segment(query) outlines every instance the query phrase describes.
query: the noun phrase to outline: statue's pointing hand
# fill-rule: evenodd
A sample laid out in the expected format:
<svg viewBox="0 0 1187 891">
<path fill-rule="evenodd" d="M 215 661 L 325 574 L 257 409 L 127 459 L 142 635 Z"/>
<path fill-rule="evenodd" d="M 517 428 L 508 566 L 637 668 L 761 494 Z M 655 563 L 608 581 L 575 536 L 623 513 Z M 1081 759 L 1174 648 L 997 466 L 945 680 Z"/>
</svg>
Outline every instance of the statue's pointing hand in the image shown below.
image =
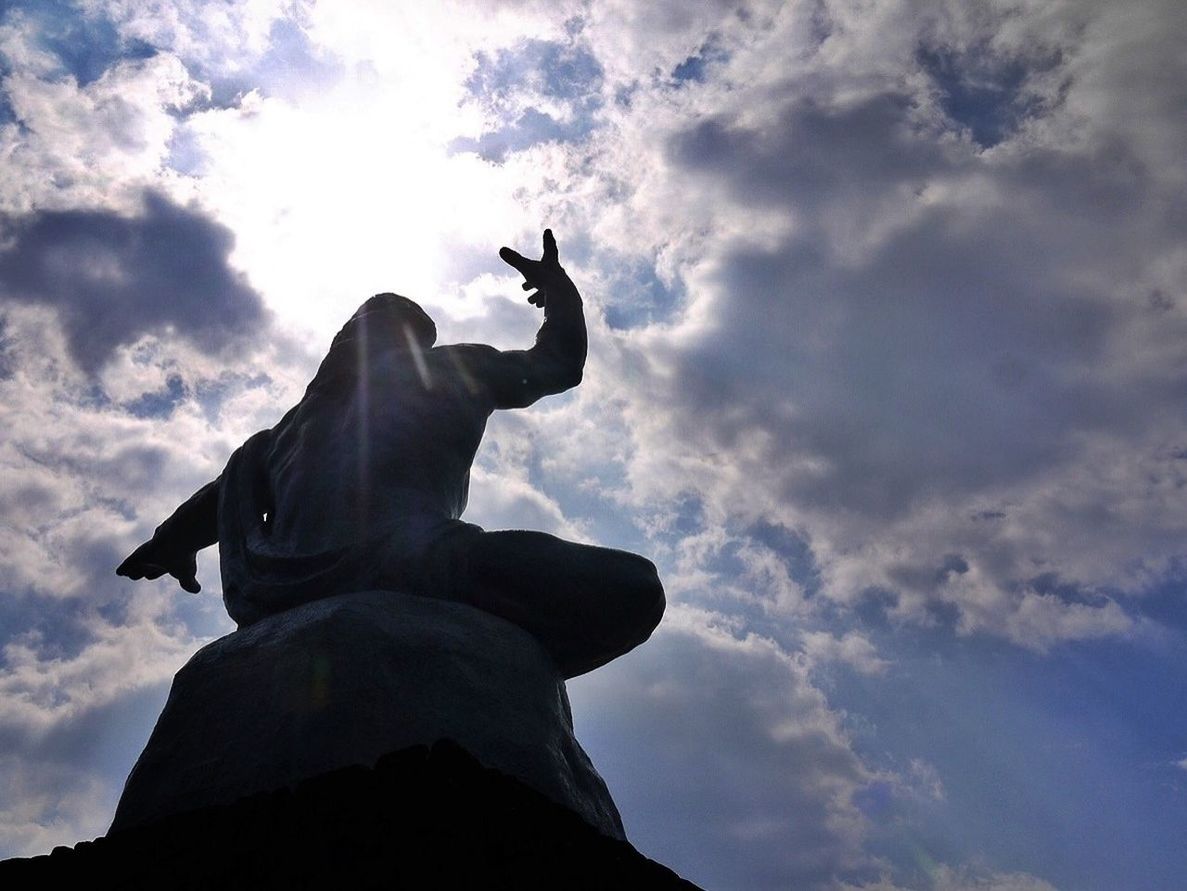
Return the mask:
<svg viewBox="0 0 1187 891">
<path fill-rule="evenodd" d="M 571 290 L 575 292 L 575 287 L 559 262 L 557 243 L 550 228 L 543 232 L 543 255 L 541 260 L 532 260 L 507 247 L 500 248 L 499 256 L 524 276 L 523 291 L 537 291 L 528 298 L 529 303 L 543 308 L 546 304 L 549 291 Z"/>
<path fill-rule="evenodd" d="M 120 564 L 116 571 L 118 575 L 137 580 L 144 578 L 155 579 L 167 573 L 176 579 L 181 587 L 189 593 L 198 593 L 202 588 L 196 578 L 197 565 L 196 554 L 171 552 L 155 538 L 141 545 Z"/>
</svg>

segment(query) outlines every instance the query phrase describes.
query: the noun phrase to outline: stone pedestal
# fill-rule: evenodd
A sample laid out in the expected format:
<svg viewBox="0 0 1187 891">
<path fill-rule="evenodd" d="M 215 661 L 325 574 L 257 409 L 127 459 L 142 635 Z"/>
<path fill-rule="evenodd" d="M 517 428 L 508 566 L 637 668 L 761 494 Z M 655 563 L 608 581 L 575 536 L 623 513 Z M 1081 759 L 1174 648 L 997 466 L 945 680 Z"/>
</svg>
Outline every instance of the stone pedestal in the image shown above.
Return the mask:
<svg viewBox="0 0 1187 891">
<path fill-rule="evenodd" d="M 467 606 L 388 591 L 366 591 L 317 601 L 266 619 L 205 646 L 178 672 L 162 715 L 128 779 L 111 828 L 114 832 L 208 805 L 229 803 L 252 793 L 296 785 L 300 780 L 353 764 L 371 766 L 383 754 L 444 738 L 456 741 L 484 765 L 516 777 L 613 838 L 624 839 L 620 817 L 606 787 L 575 738 L 566 688 L 559 671 L 533 637 L 513 624 Z"/>
</svg>

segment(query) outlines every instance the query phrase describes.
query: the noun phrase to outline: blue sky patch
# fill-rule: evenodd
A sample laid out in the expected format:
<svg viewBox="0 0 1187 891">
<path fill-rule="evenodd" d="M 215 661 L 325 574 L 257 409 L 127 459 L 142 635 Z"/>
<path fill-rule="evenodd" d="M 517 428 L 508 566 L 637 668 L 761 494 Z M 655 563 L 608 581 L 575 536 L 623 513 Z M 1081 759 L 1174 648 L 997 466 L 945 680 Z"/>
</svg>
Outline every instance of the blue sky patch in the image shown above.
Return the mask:
<svg viewBox="0 0 1187 891">
<path fill-rule="evenodd" d="M 268 48 L 257 58 L 224 57 L 211 64 L 195 59 L 186 59 L 186 65 L 197 78 L 209 86 L 211 94 L 194 108 L 179 110 L 175 116 L 183 119 L 196 110 L 236 108 L 247 93 L 257 89 L 263 96 L 274 96 L 295 102 L 312 93 L 328 88 L 342 76 L 345 69 L 339 58 L 315 46 L 298 19 L 280 18 L 271 23 Z M 186 172 L 199 169 L 199 163 L 183 144 L 176 152 L 177 169 Z"/>
<path fill-rule="evenodd" d="M 191 130 L 182 125 L 175 129 L 168 145 L 169 152 L 166 163 L 169 168 L 187 176 L 199 176 L 205 172 L 206 162 L 206 156 L 203 151 L 198 136 Z"/>
<path fill-rule="evenodd" d="M 671 73 L 671 77 L 679 85 L 690 82 L 701 83 L 705 81 L 710 67 L 728 60 L 729 55 L 721 46 L 719 39 L 714 35 L 708 38 L 698 49 L 694 54 L 688 57 L 676 66 Z"/>
<path fill-rule="evenodd" d="M 530 39 L 491 54 L 479 53 L 475 55 L 475 68 L 464 84 L 470 99 L 485 109 L 497 124 L 477 137 L 459 137 L 449 145 L 451 153 L 472 152 L 489 161 L 500 163 L 510 154 L 541 143 L 578 141 L 594 129 L 596 114 L 602 106 L 603 68 L 591 53 L 578 44 Z M 560 117 L 540 107 L 560 105 L 566 113 Z"/>
<path fill-rule="evenodd" d="M 324 52 L 319 52 L 299 23 L 291 19 L 281 18 L 272 23 L 269 35 L 270 43 L 268 50 L 252 69 L 250 79 L 267 94 L 289 99 L 294 99 L 333 83 L 342 75 L 344 69 L 340 61 Z"/>
<path fill-rule="evenodd" d="M 110 407 L 112 403 L 112 399 L 100 383 L 94 382 L 85 388 L 81 393 L 78 399 L 78 404 L 83 407 L 100 410 Z"/>
<path fill-rule="evenodd" d="M 144 393 L 136 399 L 125 403 L 123 406 L 128 413 L 139 418 L 155 418 L 164 419 L 170 417 L 175 409 L 188 396 L 188 388 L 180 375 L 172 374 L 167 379 L 163 388 L 157 391 Z"/>
<path fill-rule="evenodd" d="M 899 864 L 912 862 L 914 849 L 933 861 L 954 862 L 963 850 L 976 849 L 1001 869 L 1032 872 L 1062 888 L 1107 889 L 1121 887 L 1155 890 L 1174 886 L 1187 866 L 1187 850 L 1173 841 L 1174 827 L 1187 822 L 1187 798 L 1174 790 L 1175 760 L 1187 753 L 1187 675 L 1178 654 L 1182 640 L 1154 647 L 1119 640 L 1065 644 L 1045 656 L 1023 651 L 1003 641 L 895 626 L 871 635 L 879 651 L 893 653 L 894 664 L 888 675 L 873 678 L 852 674 L 837 677 L 829 695 L 836 708 L 864 718 L 850 730 L 867 763 L 900 771 L 915 757 L 936 768 L 945 796 L 918 808 L 909 822 L 889 823 L 871 848 Z"/>
<path fill-rule="evenodd" d="M 207 378 L 197 381 L 193 389 L 193 394 L 208 419 L 212 421 L 217 418 L 226 399 L 232 395 L 249 390 L 259 389 L 272 384 L 272 378 L 264 372 L 252 375 L 231 371 L 224 371 L 216 378 Z"/>
<path fill-rule="evenodd" d="M 685 492 L 678 497 L 676 505 L 676 518 L 669 532 L 677 537 L 682 538 L 698 534 L 704 529 L 704 504 L 702 498 L 695 492 Z"/>
<path fill-rule="evenodd" d="M 6 90 L 0 89 L 0 127 L 9 124 L 15 123 L 20 124 L 17 117 L 9 96 Z M 2 68 L 0 68 L 0 74 L 2 74 Z"/>
<path fill-rule="evenodd" d="M 512 48 L 501 48 L 493 55 L 478 52 L 474 70 L 465 83 L 466 90 L 474 98 L 496 106 L 522 91 L 529 90 L 551 98 L 575 101 L 588 101 L 600 90 L 603 74 L 602 66 L 588 50 L 576 45 L 529 38 Z"/>
<path fill-rule="evenodd" d="M 538 144 L 571 141 L 578 139 L 589 131 L 583 126 L 559 122 L 549 115 L 534 108 L 528 108 L 512 123 L 498 129 L 481 134 L 478 138 L 458 137 L 449 144 L 450 153 L 472 152 L 484 160 L 496 163 L 504 162 L 508 154 L 524 150 Z"/>
<path fill-rule="evenodd" d="M 7 380 L 11 378 L 15 372 L 15 361 L 11 353 L 14 339 L 9 329 L 10 324 L 6 316 L 0 316 L 0 381 Z"/>
<path fill-rule="evenodd" d="M 619 261 L 607 266 L 606 273 L 613 274 L 605 293 L 604 315 L 607 323 L 614 330 L 627 330 L 669 320 L 684 301 L 686 296 L 682 282 L 678 278 L 669 286 L 659 278 L 653 265 L 647 262 L 626 263 L 620 258 L 612 258 Z"/>
<path fill-rule="evenodd" d="M 940 103 L 943 110 L 956 125 L 968 131 L 973 141 L 983 148 L 989 148 L 1008 138 L 1026 118 L 1038 110 L 1037 100 L 1024 91 L 1031 72 L 1047 70 L 1059 62 L 1058 56 L 1036 60 L 997 57 L 984 47 L 961 52 L 946 47 L 920 47 L 916 54 L 917 62 L 931 78 L 940 95 Z"/>
<path fill-rule="evenodd" d="M 113 65 L 122 60 L 151 58 L 158 50 L 142 40 L 126 40 L 122 38 L 112 21 L 98 12 L 85 12 L 67 0 L 15 0 L 7 5 L 2 21 L 9 22 L 21 19 L 32 23 L 37 45 L 57 58 L 61 64 L 63 74 L 70 74 L 83 86 L 96 80 Z"/>
<path fill-rule="evenodd" d="M 755 541 L 765 546 L 777 554 L 785 565 L 791 578 L 803 587 L 805 597 L 810 597 L 819 591 L 821 584 L 820 572 L 810 544 L 805 538 L 784 525 L 763 520 L 753 524 L 746 532 Z"/>
<path fill-rule="evenodd" d="M 39 597 L 27 591 L 0 590 L 0 628 L 22 629 L 23 640 L 46 659 L 68 659 L 75 656 L 94 640 L 94 635 L 82 620 L 85 610 L 93 605 L 77 598 L 51 598 Z M 4 648 L 0 646 L 0 670 L 9 665 Z"/>
</svg>

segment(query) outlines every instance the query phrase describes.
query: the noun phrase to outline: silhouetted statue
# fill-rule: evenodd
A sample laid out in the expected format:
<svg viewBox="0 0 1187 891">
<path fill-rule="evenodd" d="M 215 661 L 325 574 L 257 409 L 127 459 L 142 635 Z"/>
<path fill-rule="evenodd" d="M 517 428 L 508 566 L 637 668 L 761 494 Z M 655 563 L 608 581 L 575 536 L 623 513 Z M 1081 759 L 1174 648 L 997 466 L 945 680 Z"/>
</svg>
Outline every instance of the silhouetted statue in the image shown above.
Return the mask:
<svg viewBox="0 0 1187 891">
<path fill-rule="evenodd" d="M 499 255 L 524 276 L 530 302 L 544 309 L 544 320 L 532 349 L 509 352 L 478 344 L 435 345 L 436 325 L 415 302 L 392 293 L 368 299 L 340 331 L 302 399 L 272 428 L 254 435 L 232 455 L 220 477 L 193 494 L 116 571 L 132 579 L 174 576 L 185 590 L 197 593 L 196 551 L 219 542 L 225 604 L 240 628 L 304 603 L 353 591 L 392 590 L 465 603 L 513 622 L 536 636 L 567 678 L 594 669 L 646 640 L 665 609 L 663 590 L 652 562 L 631 553 L 567 542 L 538 531 L 487 531 L 459 519 L 467 500 L 470 467 L 489 417 L 495 410 L 527 407 L 543 396 L 562 392 L 580 383 L 588 344 L 580 294 L 561 266 L 552 232 L 545 230 L 543 259 L 532 261 L 505 247 Z"/>
</svg>

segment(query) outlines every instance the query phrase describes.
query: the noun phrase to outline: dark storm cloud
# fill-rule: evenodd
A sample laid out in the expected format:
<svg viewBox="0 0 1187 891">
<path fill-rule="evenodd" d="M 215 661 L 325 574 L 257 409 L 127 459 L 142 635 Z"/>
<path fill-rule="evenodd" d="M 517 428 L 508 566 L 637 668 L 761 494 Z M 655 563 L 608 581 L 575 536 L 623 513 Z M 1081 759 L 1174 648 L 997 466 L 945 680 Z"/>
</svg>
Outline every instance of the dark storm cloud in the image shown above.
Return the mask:
<svg viewBox="0 0 1187 891">
<path fill-rule="evenodd" d="M 1068 456 L 1074 431 L 1141 427 L 1144 407 L 1095 364 L 1131 309 L 1068 284 L 1070 271 L 1100 265 L 1103 273 L 1121 238 L 1142 236 L 1102 224 L 1139 208 L 1147 197 L 1131 176 L 1124 156 L 1075 159 L 1037 151 L 1015 164 L 992 172 L 1012 199 L 974 212 L 915 201 L 931 184 L 976 170 L 977 156 L 946 145 L 913 122 L 906 97 L 889 94 L 839 109 L 798 101 L 763 131 L 719 120 L 699 124 L 672 139 L 669 157 L 685 170 L 725 181 L 739 202 L 784 209 L 801 221 L 797 231 L 770 250 L 739 249 L 725 255 L 715 279 L 721 296 L 714 335 L 687 351 L 678 374 L 691 417 L 727 445 L 753 427 L 776 431 L 783 451 L 820 457 L 829 471 L 786 482 L 795 503 L 830 503 L 888 517 L 910 509 L 928 491 L 950 494 L 1026 478 Z M 891 232 L 864 249 L 859 261 L 845 261 L 837 233 L 855 233 L 890 207 Z M 730 411 L 711 416 L 705 405 L 729 405 Z"/>
<path fill-rule="evenodd" d="M 922 138 L 908 116 L 912 101 L 906 95 L 888 92 L 873 96 L 847 107 L 834 107 L 809 98 L 794 102 L 762 128 L 739 125 L 728 117 L 715 116 L 673 135 L 668 144 L 668 157 L 680 167 L 725 181 L 739 200 L 769 206 L 814 209 L 848 195 L 867 195 L 871 186 L 881 189 L 901 183 L 923 182 L 928 174 L 945 163 L 943 149 L 932 140 Z"/>
<path fill-rule="evenodd" d="M 765 425 L 772 402 L 754 395 L 784 392 L 798 413 L 785 421 L 786 444 L 828 459 L 836 469 L 798 492 L 815 500 L 839 498 L 851 506 L 890 512 L 906 508 L 925 485 L 951 492 L 1027 475 L 1063 456 L 1067 432 L 1122 420 L 1140 421 L 1126 401 L 1090 375 L 1068 377 L 1060 372 L 1065 363 L 1089 367 L 1102 348 L 1112 314 L 1107 305 L 1048 290 L 1042 281 L 1025 274 L 1028 251 L 992 244 L 984 232 L 958 237 L 943 216 L 892 239 L 874 263 L 858 269 L 834 268 L 816 250 L 796 246 L 775 255 L 738 254 L 726 261 L 720 281 L 732 308 L 722 323 L 738 353 L 731 357 L 736 380 L 748 391 L 735 396 L 758 415 L 749 421 Z M 714 375 L 715 370 L 694 355 L 685 370 L 691 379 Z M 777 345 L 794 356 L 775 359 Z"/>
<path fill-rule="evenodd" d="M 268 318 L 260 297 L 241 274 L 230 267 L 228 260 L 234 241 L 232 233 L 197 210 L 178 206 L 159 193 L 147 192 L 141 214 L 132 218 L 107 211 L 43 211 L 9 221 L 7 246 L 0 254 L 0 295 L 6 299 L 52 306 L 59 312 L 73 357 L 83 369 L 94 373 L 118 346 L 131 343 L 143 335 L 173 330 L 210 354 L 244 347 Z"/>
</svg>

